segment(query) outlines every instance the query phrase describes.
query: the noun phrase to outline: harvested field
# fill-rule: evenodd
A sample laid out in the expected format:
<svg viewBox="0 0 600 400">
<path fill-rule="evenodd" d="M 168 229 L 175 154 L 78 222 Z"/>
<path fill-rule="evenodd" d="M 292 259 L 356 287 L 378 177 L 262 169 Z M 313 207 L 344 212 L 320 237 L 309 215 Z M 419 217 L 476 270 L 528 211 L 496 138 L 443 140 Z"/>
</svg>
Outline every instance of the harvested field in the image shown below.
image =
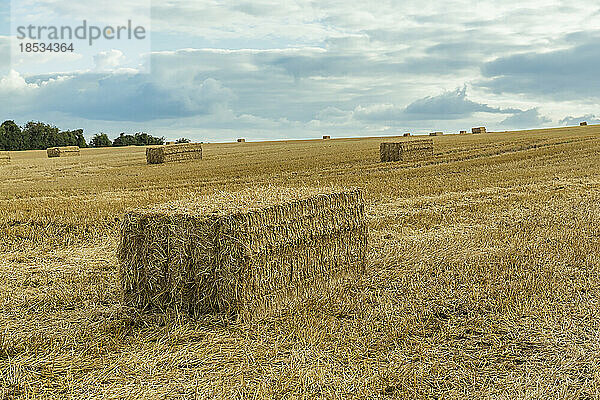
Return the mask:
<svg viewBox="0 0 600 400">
<path fill-rule="evenodd" d="M 381 162 L 400 161 L 416 161 L 425 160 L 433 157 L 434 151 L 434 147 L 433 140 L 429 139 L 422 139 L 420 140 L 416 140 L 393 143 L 380 143 L 380 158 Z"/>
<path fill-rule="evenodd" d="M 196 143 L 186 143 L 182 144 L 178 144 L 149 147 L 146 150 L 146 160 L 148 164 L 158 164 L 202 159 L 202 144 Z"/>
<path fill-rule="evenodd" d="M 330 279 L 340 276 L 350 276 L 364 271 L 367 237 L 367 229 L 365 223 L 363 194 L 358 190 L 342 191 L 329 188 L 273 188 L 267 187 L 237 192 L 222 192 L 200 197 L 190 202 L 170 203 L 147 209 L 128 212 L 124 219 L 119 250 L 124 300 L 127 305 L 143 309 L 179 309 L 196 316 L 205 313 L 223 313 L 249 319 L 284 302 L 301 298 L 304 292 L 324 289 Z"/>
<path fill-rule="evenodd" d="M 0 151 L 0 165 L 2 164 L 6 164 L 10 163 L 11 160 L 10 155 L 8 151 Z"/>
<path fill-rule="evenodd" d="M 45 151 L 47 151 L 47 155 L 49 158 L 58 157 L 79 156 L 80 154 L 80 148 L 77 146 L 66 146 L 62 147 L 55 147 L 49 148 Z"/>
<path fill-rule="evenodd" d="M 0 398 L 72 399 L 257 398 L 488 398 L 511 399 L 597 398 L 600 391 L 598 348 L 600 282 L 600 126 L 594 125 L 483 135 L 447 135 L 435 138 L 434 158 L 418 163 L 380 163 L 379 145 L 383 141 L 402 141 L 398 138 L 347 139 L 295 141 L 206 144 L 203 163 L 175 163 L 164 169 L 145 164 L 144 147 L 81 149 L 81 157 L 48 162 L 45 151 L 11 152 L 12 163 L 1 167 L 0 200 Z M 271 185 L 295 188 L 332 186 L 365 187 L 365 218 L 369 230 L 365 272 L 357 277 L 335 279 L 330 290 L 314 293 L 267 316 L 233 322 L 213 313 L 196 317 L 170 309 L 164 313 L 123 306 L 117 252 L 123 215 L 132 208 L 151 209 L 167 202 L 191 201 L 220 192 L 238 192 Z"/>
</svg>

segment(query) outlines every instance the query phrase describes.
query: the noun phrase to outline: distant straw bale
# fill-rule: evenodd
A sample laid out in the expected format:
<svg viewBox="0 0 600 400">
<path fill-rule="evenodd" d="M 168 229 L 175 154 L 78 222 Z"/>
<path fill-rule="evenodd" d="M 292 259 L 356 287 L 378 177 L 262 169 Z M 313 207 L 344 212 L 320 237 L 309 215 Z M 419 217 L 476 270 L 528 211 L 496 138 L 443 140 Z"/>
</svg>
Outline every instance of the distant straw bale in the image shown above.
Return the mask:
<svg viewBox="0 0 600 400">
<path fill-rule="evenodd" d="M 588 125 L 587 122 L 583 121 L 585 122 L 581 122 L 580 125 L 581 126 L 587 126 Z"/>
<path fill-rule="evenodd" d="M 8 151 L 0 151 L 0 164 L 5 164 L 10 163 L 11 160 L 10 155 Z"/>
<path fill-rule="evenodd" d="M 192 314 L 217 313 L 249 317 L 301 298 L 304 294 L 327 287 L 331 279 L 360 273 L 364 270 L 367 244 L 367 227 L 365 219 L 363 192 L 358 189 L 307 188 L 256 188 L 236 193 L 219 192 L 189 201 L 173 202 L 151 208 L 126 212 L 122 225 L 118 253 L 123 300 L 126 305 L 137 308 L 162 310 L 173 308 Z"/>
<path fill-rule="evenodd" d="M 442 136 L 443 134 L 443 132 L 432 132 L 428 135 L 431 136 Z"/>
<path fill-rule="evenodd" d="M 468 134 L 469 133 L 465 130 L 461 130 L 459 133 L 459 134 L 464 135 L 464 134 Z"/>
<path fill-rule="evenodd" d="M 403 134 L 404 137 L 408 137 L 411 136 L 411 133 L 408 132 Z"/>
<path fill-rule="evenodd" d="M 421 140 L 417 140 L 394 143 L 380 143 L 380 158 L 381 162 L 400 161 L 415 161 L 424 160 L 433 157 L 434 145 L 432 139 L 425 139 Z"/>
<path fill-rule="evenodd" d="M 246 139 L 244 138 L 238 138 L 237 141 L 239 143 L 245 143 L 246 141 Z"/>
<path fill-rule="evenodd" d="M 484 127 L 476 127 L 472 128 L 472 133 L 475 134 L 479 134 L 486 133 L 486 128 Z"/>
<path fill-rule="evenodd" d="M 328 135 L 323 135 L 322 139 L 325 140 L 331 139 L 332 138 Z"/>
<path fill-rule="evenodd" d="M 66 146 L 62 147 L 56 147 L 48 148 L 47 151 L 47 156 L 50 158 L 54 157 L 58 157 L 79 156 L 80 154 L 80 148 L 77 146 Z"/>
<path fill-rule="evenodd" d="M 165 145 L 149 147 L 146 150 L 146 158 L 148 164 L 154 164 L 185 161 L 189 160 L 202 159 L 202 145 L 198 143 L 183 143 L 181 144 Z"/>
</svg>

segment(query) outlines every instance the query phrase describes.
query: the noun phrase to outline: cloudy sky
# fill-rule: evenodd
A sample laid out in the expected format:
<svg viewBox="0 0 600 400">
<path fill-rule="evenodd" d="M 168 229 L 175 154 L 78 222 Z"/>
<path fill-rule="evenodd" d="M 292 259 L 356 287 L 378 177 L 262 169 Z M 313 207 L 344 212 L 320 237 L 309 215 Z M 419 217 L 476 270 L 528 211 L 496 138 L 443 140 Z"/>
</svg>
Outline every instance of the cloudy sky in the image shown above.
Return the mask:
<svg viewBox="0 0 600 400">
<path fill-rule="evenodd" d="M 21 125 L 29 120 L 42 120 L 66 129 L 84 128 L 88 137 L 99 131 L 110 133 L 144 131 L 169 138 L 186 137 L 199 140 L 225 141 L 241 137 L 256 139 L 309 138 L 329 134 L 333 136 L 395 135 L 405 132 L 456 131 L 482 125 L 494 130 L 575 124 L 582 120 L 600 124 L 600 81 L 597 71 L 600 60 L 600 5 L 595 1 L 531 1 L 453 0 L 434 2 L 380 0 L 376 2 L 256 0 L 248 1 L 171 0 L 150 2 L 144 0 L 120 1 L 0 0 L 0 120 L 13 119 Z M 78 43 L 75 54 L 19 55 L 15 50 L 21 41 L 14 37 L 16 25 L 77 24 L 84 20 L 99 26 L 116 25 L 132 20 L 151 32 L 146 41 L 99 41 L 92 46 Z"/>
</svg>

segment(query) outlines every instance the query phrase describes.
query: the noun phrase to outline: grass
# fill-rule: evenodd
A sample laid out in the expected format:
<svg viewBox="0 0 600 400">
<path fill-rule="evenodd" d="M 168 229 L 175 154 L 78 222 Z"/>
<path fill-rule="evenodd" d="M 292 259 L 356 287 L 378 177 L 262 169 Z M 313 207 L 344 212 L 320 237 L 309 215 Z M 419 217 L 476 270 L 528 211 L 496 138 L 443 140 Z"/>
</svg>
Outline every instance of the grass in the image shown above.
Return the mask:
<svg viewBox="0 0 600 400">
<path fill-rule="evenodd" d="M 380 163 L 378 138 L 299 141 L 204 145 L 204 161 L 163 165 L 146 165 L 144 148 L 81 149 L 81 157 L 49 159 L 40 151 L 11 153 L 12 163 L 0 167 L 0 399 L 25 398 L 471 398 L 598 398 L 600 377 L 600 278 L 600 126 L 519 132 L 435 137 L 435 158 L 419 163 Z M 312 186 L 336 183 L 366 187 L 371 248 L 367 273 L 359 280 L 335 282 L 334 289 L 273 317 L 234 325 L 213 315 L 194 320 L 182 315 L 136 314 L 120 307 L 115 249 L 117 224 L 126 208 L 150 205 L 219 189 L 234 190 L 267 183 Z"/>
</svg>

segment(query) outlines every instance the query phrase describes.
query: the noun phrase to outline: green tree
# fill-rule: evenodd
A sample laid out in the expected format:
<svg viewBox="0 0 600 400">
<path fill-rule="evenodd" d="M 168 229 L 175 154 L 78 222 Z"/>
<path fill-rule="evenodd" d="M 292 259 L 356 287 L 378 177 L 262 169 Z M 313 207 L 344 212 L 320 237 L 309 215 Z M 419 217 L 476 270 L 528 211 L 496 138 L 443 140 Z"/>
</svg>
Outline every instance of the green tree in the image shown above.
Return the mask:
<svg viewBox="0 0 600 400">
<path fill-rule="evenodd" d="M 5 150 L 7 149 L 6 144 L 6 134 L 4 129 L 1 125 L 0 127 L 0 150 Z"/>
<path fill-rule="evenodd" d="M 91 147 L 110 147 L 112 146 L 112 142 L 105 133 L 98 133 L 91 139 L 90 144 Z"/>
<path fill-rule="evenodd" d="M 139 146 L 152 145 L 157 145 L 164 144 L 164 137 L 159 138 L 155 137 L 143 132 L 139 132 L 133 135 L 122 133 L 113 141 L 113 146 L 124 146 L 135 145 Z"/>
<path fill-rule="evenodd" d="M 59 146 L 56 144 L 59 134 L 59 129 L 57 128 L 41 122 L 29 121 L 24 127 L 22 133 L 24 144 L 24 148 L 21 150 L 38 149 L 45 149 L 49 147 Z"/>
<path fill-rule="evenodd" d="M 164 137 L 159 138 L 155 137 L 152 136 L 144 132 L 139 132 L 135 134 L 136 144 L 139 145 L 159 145 L 164 144 Z"/>
<path fill-rule="evenodd" d="M 25 145 L 21 129 L 15 122 L 11 120 L 7 120 L 1 124 L 4 131 L 4 142 L 5 150 L 13 151 L 17 150 L 21 150 L 25 149 Z"/>
<path fill-rule="evenodd" d="M 136 139 L 133 135 L 129 135 L 122 132 L 113 142 L 113 146 L 124 146 L 137 145 L 137 143 Z"/>
<path fill-rule="evenodd" d="M 191 141 L 190 139 L 184 138 L 181 138 L 177 139 L 175 143 L 177 144 L 190 143 Z"/>
<path fill-rule="evenodd" d="M 60 134 L 63 138 L 64 145 L 69 146 L 77 146 L 81 148 L 88 147 L 85 140 L 84 133 L 83 129 L 78 129 L 76 130 L 60 132 Z"/>
</svg>

